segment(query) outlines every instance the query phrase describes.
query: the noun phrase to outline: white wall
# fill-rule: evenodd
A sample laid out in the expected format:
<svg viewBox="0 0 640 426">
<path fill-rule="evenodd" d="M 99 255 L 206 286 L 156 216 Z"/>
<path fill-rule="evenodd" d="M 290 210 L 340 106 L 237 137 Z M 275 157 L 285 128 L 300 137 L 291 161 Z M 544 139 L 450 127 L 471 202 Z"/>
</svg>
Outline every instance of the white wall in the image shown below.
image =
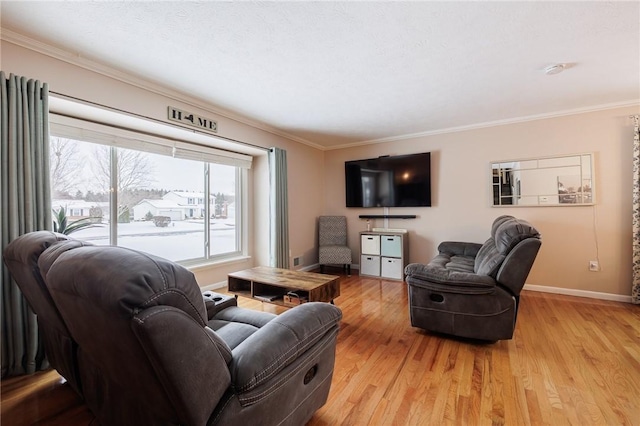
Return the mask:
<svg viewBox="0 0 640 426">
<path fill-rule="evenodd" d="M 366 222 L 357 217 L 361 214 L 383 214 L 382 209 L 346 209 L 344 198 L 344 161 L 371 157 L 432 151 L 432 208 L 391 208 L 389 214 L 417 214 L 416 220 L 391 220 L 388 227 L 409 229 L 410 262 L 425 262 L 435 255 L 437 246 L 443 240 L 454 240 L 483 242 L 488 238 L 491 223 L 498 215 L 509 214 L 528 220 L 538 228 L 542 235 L 542 247 L 528 280 L 529 284 L 629 296 L 631 289 L 631 239 L 632 123 L 628 115 L 640 112 L 638 108 L 621 108 L 602 111 L 438 135 L 325 152 L 325 214 L 347 214 L 349 230 L 349 243 L 355 254 L 358 250 L 358 232 L 366 229 Z M 490 162 L 494 161 L 578 153 L 595 152 L 595 173 L 596 207 L 492 207 Z M 588 272 L 588 263 L 599 253 L 601 272 Z M 383 220 L 377 220 L 374 226 L 383 227 Z"/>
</svg>

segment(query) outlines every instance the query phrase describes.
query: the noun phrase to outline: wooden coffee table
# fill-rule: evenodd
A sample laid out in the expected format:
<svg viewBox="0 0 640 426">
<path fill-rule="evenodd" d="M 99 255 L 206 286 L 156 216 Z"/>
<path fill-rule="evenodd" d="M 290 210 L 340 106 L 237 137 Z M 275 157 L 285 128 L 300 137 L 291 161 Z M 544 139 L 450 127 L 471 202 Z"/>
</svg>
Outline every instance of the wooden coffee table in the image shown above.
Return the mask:
<svg viewBox="0 0 640 426">
<path fill-rule="evenodd" d="M 289 292 L 293 292 L 310 302 L 331 302 L 340 295 L 339 276 L 297 271 L 261 266 L 228 274 L 228 288 L 229 292 L 238 296 L 245 296 L 266 302 L 284 306 L 292 306 L 284 304 L 283 297 Z"/>
</svg>

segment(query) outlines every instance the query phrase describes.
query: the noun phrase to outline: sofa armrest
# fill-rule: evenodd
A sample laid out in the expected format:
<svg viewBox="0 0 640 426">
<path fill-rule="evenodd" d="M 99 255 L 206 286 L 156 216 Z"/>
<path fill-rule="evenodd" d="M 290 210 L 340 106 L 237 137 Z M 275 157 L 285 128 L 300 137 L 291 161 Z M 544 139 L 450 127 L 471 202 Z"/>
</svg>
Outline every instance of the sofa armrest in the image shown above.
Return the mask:
<svg viewBox="0 0 640 426">
<path fill-rule="evenodd" d="M 216 314 L 225 309 L 232 306 L 237 306 L 237 299 L 233 296 L 224 295 L 210 291 L 206 291 L 202 293 L 207 313 L 207 317 L 210 321 Z"/>
<path fill-rule="evenodd" d="M 239 393 L 246 392 L 268 381 L 278 373 L 293 362 L 329 333 L 337 332 L 342 314 L 339 308 L 330 304 L 318 302 L 309 302 L 293 308 L 281 314 L 253 334 L 232 350 L 233 358 L 230 367 L 232 384 Z"/>
<path fill-rule="evenodd" d="M 441 242 L 438 248 L 439 253 L 443 253 L 451 255 L 456 255 L 460 256 L 473 257 L 475 258 L 482 245 L 483 244 L 476 243 L 464 242 L 450 241 Z"/>
</svg>

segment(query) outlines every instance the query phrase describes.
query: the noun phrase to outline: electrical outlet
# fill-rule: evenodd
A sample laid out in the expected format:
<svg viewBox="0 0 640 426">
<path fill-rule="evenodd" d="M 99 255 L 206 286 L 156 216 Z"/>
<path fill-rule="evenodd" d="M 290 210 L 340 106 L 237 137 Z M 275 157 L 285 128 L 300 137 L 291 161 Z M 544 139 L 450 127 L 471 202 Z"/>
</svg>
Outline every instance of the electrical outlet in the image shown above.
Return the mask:
<svg viewBox="0 0 640 426">
<path fill-rule="evenodd" d="M 599 263 L 597 260 L 593 260 L 589 261 L 589 270 L 593 272 L 596 272 L 600 270 Z"/>
</svg>

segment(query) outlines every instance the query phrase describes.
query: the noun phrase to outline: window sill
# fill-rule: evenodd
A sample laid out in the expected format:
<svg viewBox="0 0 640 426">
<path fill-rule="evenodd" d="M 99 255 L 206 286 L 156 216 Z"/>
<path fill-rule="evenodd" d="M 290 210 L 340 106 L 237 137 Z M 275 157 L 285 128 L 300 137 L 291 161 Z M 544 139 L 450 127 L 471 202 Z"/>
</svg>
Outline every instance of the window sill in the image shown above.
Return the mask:
<svg viewBox="0 0 640 426">
<path fill-rule="evenodd" d="M 178 262 L 183 266 L 192 271 L 196 271 L 200 270 L 207 269 L 214 267 L 230 265 L 238 263 L 242 263 L 247 261 L 251 259 L 251 256 L 242 255 L 223 259 L 212 260 L 206 261 L 197 261 L 193 263 L 188 262 L 182 263 Z"/>
</svg>

